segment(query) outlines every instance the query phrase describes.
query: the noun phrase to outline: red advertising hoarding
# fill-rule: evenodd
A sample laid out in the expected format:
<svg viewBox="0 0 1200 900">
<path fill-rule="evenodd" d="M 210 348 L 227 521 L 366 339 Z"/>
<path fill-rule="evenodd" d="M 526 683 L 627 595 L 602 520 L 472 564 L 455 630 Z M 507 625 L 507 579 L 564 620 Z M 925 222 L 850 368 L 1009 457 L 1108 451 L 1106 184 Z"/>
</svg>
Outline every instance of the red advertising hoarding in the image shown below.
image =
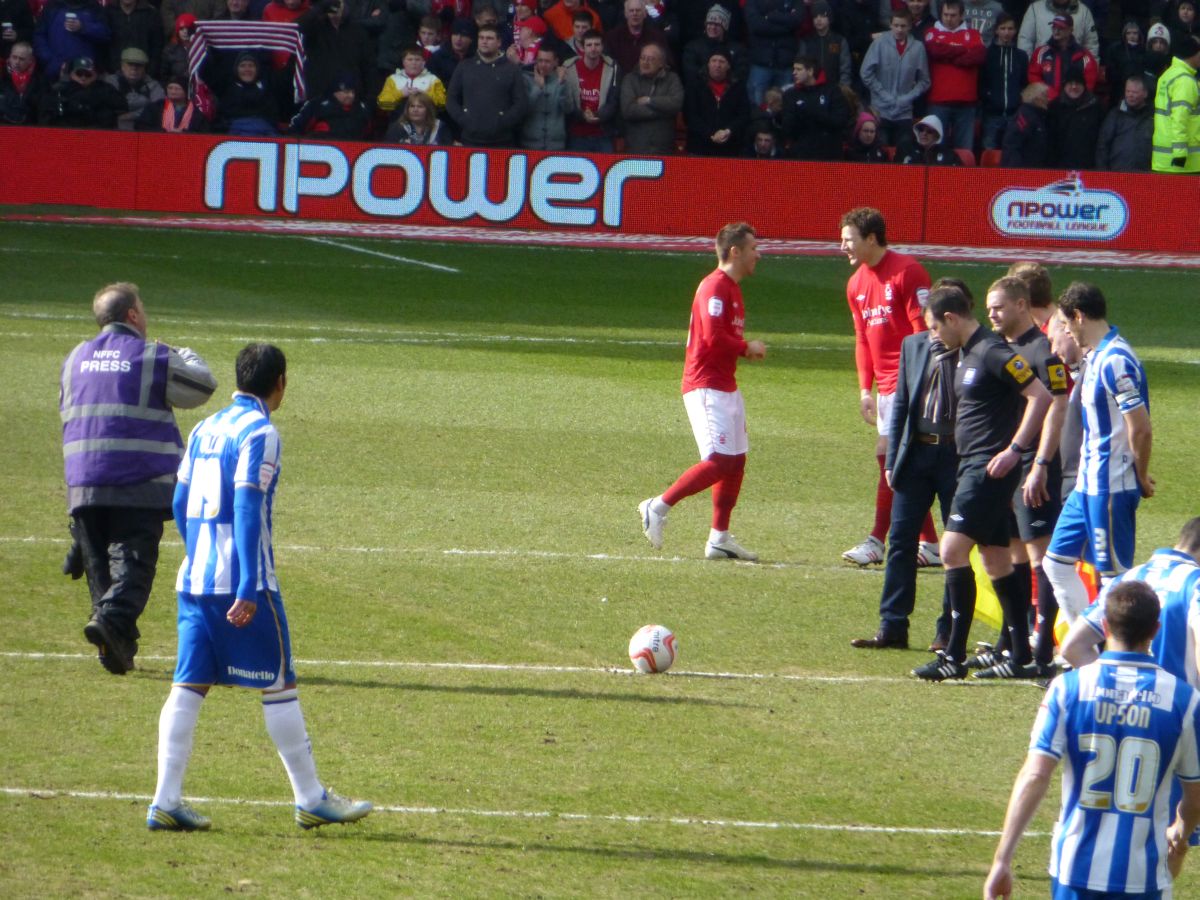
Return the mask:
<svg viewBox="0 0 1200 900">
<path fill-rule="evenodd" d="M 0 130 L 0 203 L 72 205 L 145 212 L 282 217 L 287 219 L 441 226 L 456 225 L 637 235 L 708 236 L 729 220 L 750 219 L 765 238 L 833 241 L 841 213 L 855 205 L 873 205 L 886 214 L 891 242 L 984 247 L 1044 247 L 1200 253 L 1200 233 L 1182 226 L 1200 199 L 1200 179 L 1144 174 L 957 168 L 643 157 L 276 140 L 250 140 L 230 137 L 10 128 Z"/>
</svg>

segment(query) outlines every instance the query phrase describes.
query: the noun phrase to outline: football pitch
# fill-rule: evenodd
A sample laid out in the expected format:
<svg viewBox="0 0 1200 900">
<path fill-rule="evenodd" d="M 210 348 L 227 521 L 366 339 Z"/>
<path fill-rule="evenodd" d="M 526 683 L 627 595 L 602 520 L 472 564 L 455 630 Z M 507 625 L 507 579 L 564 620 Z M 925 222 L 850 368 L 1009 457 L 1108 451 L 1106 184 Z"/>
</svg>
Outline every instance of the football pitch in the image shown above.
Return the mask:
<svg viewBox="0 0 1200 900">
<path fill-rule="evenodd" d="M 764 257 L 745 289 L 748 335 L 767 341 L 768 359 L 739 367 L 752 444 L 733 533 L 763 558 L 760 564 L 705 561 L 709 495 L 687 499 L 672 513 L 661 553 L 642 537 L 635 508 L 695 460 L 695 447 L 678 392 L 691 291 L 713 265 L 712 255 L 570 250 L 449 244 L 0 223 L 0 352 L 5 434 L 0 443 L 0 846 L 0 894 L 6 897 L 525 897 L 708 896 L 962 898 L 979 896 L 1041 692 L 1030 684 L 923 684 L 907 675 L 926 655 L 943 578 L 923 570 L 911 651 L 856 652 L 847 641 L 874 631 L 882 572 L 843 565 L 839 555 L 869 530 L 874 494 L 873 431 L 859 419 L 844 258 Z M 57 400 L 59 366 L 71 347 L 95 333 L 89 302 L 97 287 L 119 279 L 140 284 L 152 336 L 199 351 L 221 382 L 207 406 L 178 414 L 183 431 L 227 402 L 236 352 L 250 340 L 271 340 L 289 355 L 288 393 L 275 419 L 285 448 L 275 511 L 276 554 L 308 726 L 322 779 L 343 794 L 373 800 L 378 810 L 360 825 L 303 832 L 292 823 L 291 792 L 252 692 L 215 690 L 203 706 L 184 794 L 215 822 L 209 834 L 147 833 L 143 820 L 155 779 L 157 720 L 172 675 L 178 534 L 168 527 L 135 672 L 118 679 L 103 671 L 80 633 L 90 610 L 84 586 L 59 574 L 67 537 Z M 1158 494 L 1139 511 L 1138 559 L 1173 541 L 1183 521 L 1196 514 L 1195 428 L 1200 369 L 1200 289 L 1192 272 L 1069 268 L 1051 267 L 1057 290 L 1076 277 L 1101 284 L 1115 322 L 1141 355 L 1150 379 Z M 631 633 L 650 621 L 674 628 L 682 651 L 670 675 L 634 677 L 624 651 Z M 1055 786 L 1018 854 L 1018 896 L 1044 896 Z M 965 278 L 982 314 L 983 292 L 1004 265 L 927 262 L 931 274 Z M 1177 895 L 1200 889 L 1200 874 L 1186 870 Z"/>
</svg>

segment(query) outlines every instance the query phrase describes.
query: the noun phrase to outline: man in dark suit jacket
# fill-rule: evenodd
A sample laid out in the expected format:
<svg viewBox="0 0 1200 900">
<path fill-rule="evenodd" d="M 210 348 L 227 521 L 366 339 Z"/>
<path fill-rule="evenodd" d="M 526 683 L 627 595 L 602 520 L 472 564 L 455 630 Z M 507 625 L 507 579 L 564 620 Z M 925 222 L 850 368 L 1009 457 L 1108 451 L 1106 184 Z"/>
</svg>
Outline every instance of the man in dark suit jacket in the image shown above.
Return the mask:
<svg viewBox="0 0 1200 900">
<path fill-rule="evenodd" d="M 900 367 L 885 460 L 885 472 L 894 494 L 878 631 L 873 637 L 852 639 L 851 646 L 869 649 L 908 648 L 909 617 L 915 607 L 917 546 L 922 526 L 936 496 L 939 502 L 944 523 L 954 497 L 958 461 L 954 438 L 954 373 L 958 351 L 948 351 L 928 330 L 904 337 L 901 347 Z M 950 630 L 948 606 L 943 595 L 943 612 L 938 621 L 934 645 L 944 645 Z"/>
</svg>

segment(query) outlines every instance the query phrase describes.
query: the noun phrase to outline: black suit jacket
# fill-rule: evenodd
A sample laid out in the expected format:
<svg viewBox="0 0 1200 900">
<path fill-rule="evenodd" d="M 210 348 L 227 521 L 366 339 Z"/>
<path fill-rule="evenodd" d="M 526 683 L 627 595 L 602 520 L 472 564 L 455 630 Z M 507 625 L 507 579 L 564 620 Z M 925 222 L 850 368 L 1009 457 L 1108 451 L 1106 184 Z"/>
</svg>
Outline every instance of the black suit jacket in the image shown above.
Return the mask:
<svg viewBox="0 0 1200 900">
<path fill-rule="evenodd" d="M 902 341 L 899 370 L 886 452 L 885 468 L 891 472 L 893 485 L 903 476 L 903 467 L 916 433 L 917 424 L 920 420 L 922 395 L 921 384 L 931 356 L 930 335 L 926 330 L 907 335 Z"/>
</svg>

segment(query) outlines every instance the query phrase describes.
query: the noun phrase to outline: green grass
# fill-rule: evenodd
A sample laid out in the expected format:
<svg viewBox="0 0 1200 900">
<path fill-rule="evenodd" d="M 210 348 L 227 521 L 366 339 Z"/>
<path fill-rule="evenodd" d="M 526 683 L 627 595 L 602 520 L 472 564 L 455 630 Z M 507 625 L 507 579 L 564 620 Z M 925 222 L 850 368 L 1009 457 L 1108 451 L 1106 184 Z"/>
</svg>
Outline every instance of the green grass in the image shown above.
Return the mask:
<svg viewBox="0 0 1200 900">
<path fill-rule="evenodd" d="M 453 275 L 291 237 L 0 224 L 0 358 L 6 437 L 0 444 L 0 562 L 7 589 L 0 611 L 0 788 L 0 805 L 0 891 L 6 896 L 601 896 L 978 897 L 1011 786 L 1040 695 L 1027 685 L 929 687 L 906 676 L 924 652 L 855 653 L 846 642 L 873 629 L 882 574 L 841 566 L 837 556 L 869 527 L 874 486 L 873 433 L 858 419 L 843 259 L 766 258 L 745 286 L 749 332 L 769 342 L 768 361 L 741 369 L 753 447 L 734 531 L 764 557 L 760 566 L 704 562 L 708 497 L 692 498 L 673 512 L 664 553 L 651 551 L 636 525 L 635 502 L 665 487 L 696 453 L 677 390 L 691 289 L 712 266 L 709 257 L 349 240 L 353 245 L 461 269 Z M 383 808 L 358 827 L 302 833 L 290 822 L 290 792 L 251 693 L 216 690 L 204 706 L 185 790 L 216 823 L 211 834 L 148 835 L 142 821 L 154 780 L 157 716 L 171 679 L 177 539 L 168 533 L 136 672 L 118 680 L 101 671 L 80 634 L 88 609 L 85 588 L 57 574 L 66 539 L 56 392 L 61 358 L 94 330 L 87 304 L 97 286 L 121 278 L 141 284 L 153 335 L 200 351 L 221 379 L 218 399 L 178 418 L 184 430 L 225 402 L 235 353 L 249 339 L 271 339 L 289 354 L 289 392 L 276 418 L 285 446 L 276 513 L 277 553 L 311 736 L 323 779 Z M 1194 508 L 1192 441 L 1200 348 L 1194 276 L 1164 271 L 1076 270 L 1055 268 L 1056 285 L 1083 276 L 1106 288 L 1115 321 L 1144 358 L 1151 382 L 1158 495 L 1139 512 L 1139 556 L 1169 542 Z M 761 678 L 626 677 L 625 643 L 637 627 L 653 620 L 677 630 L 682 672 L 756 674 Z M 1018 856 L 1021 895 L 1045 893 L 1049 829 L 1056 804 L 1048 801 Z M 922 572 L 913 641 L 929 639 L 941 576 Z M 1003 266 L 930 264 L 933 275 L 960 275 L 980 294 Z M 1185 873 L 1180 896 L 1200 884 Z"/>
</svg>

